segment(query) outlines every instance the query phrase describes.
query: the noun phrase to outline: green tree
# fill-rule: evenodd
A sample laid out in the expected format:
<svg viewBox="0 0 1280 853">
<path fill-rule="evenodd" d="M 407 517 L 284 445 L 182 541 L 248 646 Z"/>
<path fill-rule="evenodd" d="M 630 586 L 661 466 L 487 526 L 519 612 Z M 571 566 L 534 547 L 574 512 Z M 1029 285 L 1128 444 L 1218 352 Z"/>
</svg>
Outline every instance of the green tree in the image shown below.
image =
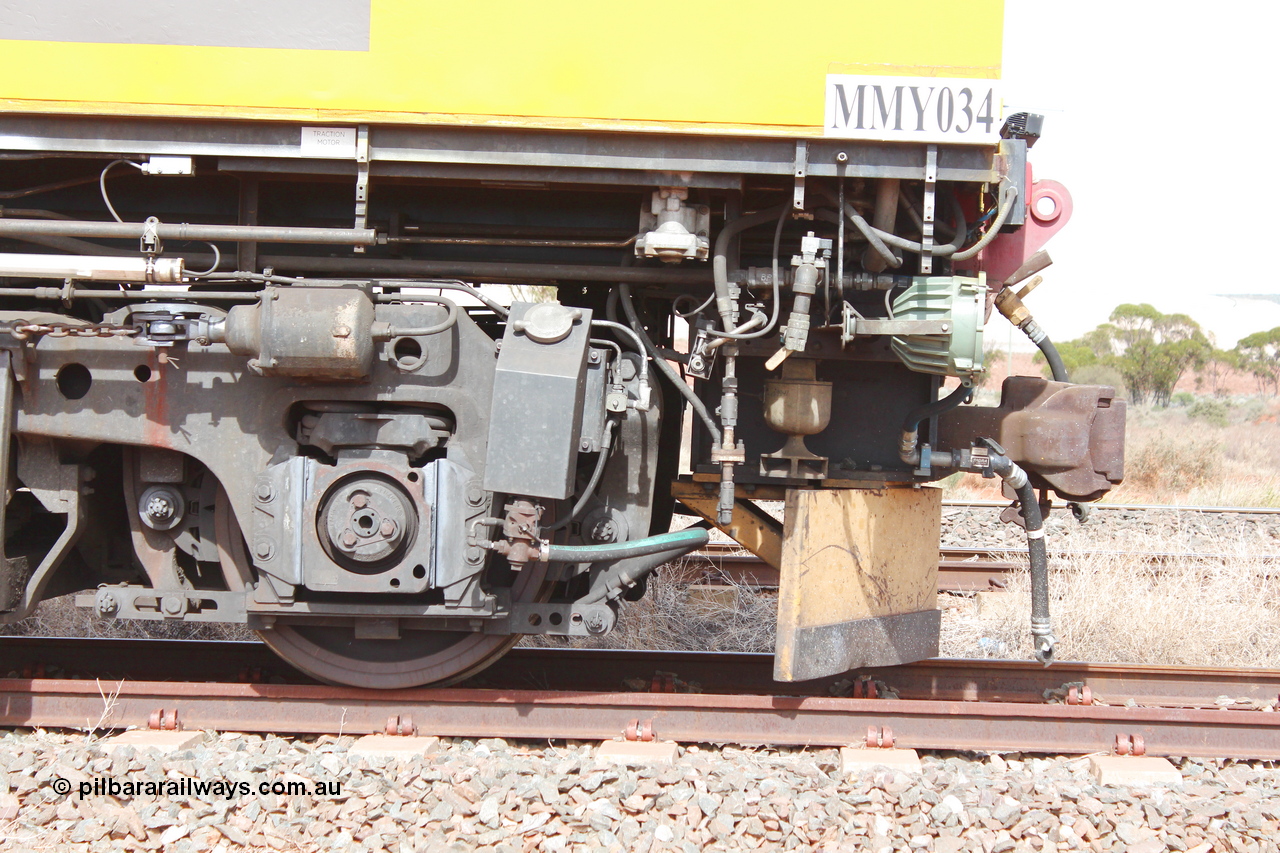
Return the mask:
<svg viewBox="0 0 1280 853">
<path fill-rule="evenodd" d="M 1099 363 L 1115 368 L 1123 378 L 1134 403 L 1151 401 L 1160 406 L 1168 406 L 1175 386 L 1187 369 L 1203 364 L 1213 351 L 1211 343 L 1196 321 L 1184 314 L 1164 314 L 1148 304 L 1122 304 L 1112 312 L 1109 323 L 1100 326 L 1076 342 L 1070 342 L 1095 353 Z"/>
<path fill-rule="evenodd" d="M 1240 340 L 1236 347 L 1240 367 L 1255 375 L 1260 392 L 1275 395 L 1280 391 L 1280 326 L 1267 331 L 1254 333 Z"/>
<path fill-rule="evenodd" d="M 1207 390 L 1215 396 L 1222 397 L 1227 395 L 1227 389 L 1226 381 L 1236 371 L 1241 369 L 1241 358 L 1238 350 L 1225 350 L 1213 349 L 1206 357 L 1196 376 L 1196 386 L 1198 390 L 1207 386 Z"/>
</svg>

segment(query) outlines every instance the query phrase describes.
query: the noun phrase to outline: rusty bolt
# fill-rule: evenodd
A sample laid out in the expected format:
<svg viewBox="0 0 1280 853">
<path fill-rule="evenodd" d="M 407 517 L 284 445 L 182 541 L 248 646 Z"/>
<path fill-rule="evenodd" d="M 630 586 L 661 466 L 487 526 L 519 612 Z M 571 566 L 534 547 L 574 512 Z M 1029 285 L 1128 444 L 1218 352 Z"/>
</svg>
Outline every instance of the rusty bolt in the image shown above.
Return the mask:
<svg viewBox="0 0 1280 853">
<path fill-rule="evenodd" d="M 339 338 L 345 338 L 350 336 L 351 330 L 349 326 L 343 325 L 338 325 L 333 330 L 333 336 Z"/>
<path fill-rule="evenodd" d="M 341 539 L 341 543 L 344 547 L 351 548 L 355 546 L 357 541 L 356 535 L 352 530 L 348 529 L 343 532 Z"/>
<path fill-rule="evenodd" d="M 361 509 L 368 505 L 368 501 L 367 496 L 357 493 L 351 497 L 351 504 L 357 509 Z"/>
<path fill-rule="evenodd" d="M 173 616 L 178 616 L 182 614 L 185 609 L 186 602 L 183 597 L 175 595 L 163 596 L 161 602 L 162 609 L 166 615 Z"/>
<path fill-rule="evenodd" d="M 394 522 L 389 519 L 382 521 L 379 530 L 380 534 L 385 537 L 390 537 L 395 533 L 396 529 Z"/>
</svg>

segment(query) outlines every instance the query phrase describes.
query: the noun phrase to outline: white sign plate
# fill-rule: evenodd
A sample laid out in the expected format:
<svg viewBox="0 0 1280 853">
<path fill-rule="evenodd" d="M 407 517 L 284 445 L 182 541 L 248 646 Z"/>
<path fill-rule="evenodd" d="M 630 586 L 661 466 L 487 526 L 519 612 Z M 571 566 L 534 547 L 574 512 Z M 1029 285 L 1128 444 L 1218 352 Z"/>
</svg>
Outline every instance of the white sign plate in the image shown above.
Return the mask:
<svg viewBox="0 0 1280 853">
<path fill-rule="evenodd" d="M 996 144 L 1004 121 L 999 80 L 921 77 L 900 77 L 832 74 L 827 76 L 825 106 L 824 136 L 839 138 L 934 143 Z"/>
<path fill-rule="evenodd" d="M 352 159 L 356 158 L 357 132 L 355 128 L 331 127 L 301 127 L 301 156 L 306 157 L 315 157 L 335 159 Z"/>
</svg>

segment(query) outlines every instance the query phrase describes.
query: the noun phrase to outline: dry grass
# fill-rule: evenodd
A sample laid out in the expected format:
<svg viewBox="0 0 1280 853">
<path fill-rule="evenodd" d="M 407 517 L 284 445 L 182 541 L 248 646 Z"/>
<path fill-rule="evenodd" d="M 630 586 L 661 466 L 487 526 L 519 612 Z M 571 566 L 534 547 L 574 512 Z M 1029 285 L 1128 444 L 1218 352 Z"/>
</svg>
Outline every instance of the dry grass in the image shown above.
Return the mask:
<svg viewBox="0 0 1280 853">
<path fill-rule="evenodd" d="M 646 595 L 637 602 L 625 602 L 615 630 L 603 638 L 576 638 L 569 640 L 544 636 L 527 637 L 521 645 L 593 648 L 750 652 L 773 652 L 777 602 L 776 595 L 723 577 L 716 579 L 725 586 L 710 592 L 701 589 L 706 572 L 706 562 L 689 558 L 662 568 L 650 579 Z"/>
<path fill-rule="evenodd" d="M 1051 611 L 1061 659 L 1175 665 L 1280 667 L 1280 579 L 1275 563 L 1266 564 L 1258 542 L 1242 540 L 1218 542 L 1215 557 L 1181 557 L 1155 565 L 1135 553 L 1082 555 L 1051 560 Z M 1025 571 L 1012 575 L 1006 592 L 984 594 L 965 600 L 943 595 L 952 617 L 943 619 L 943 656 L 1031 658 L 1029 574 Z M 1163 542 L 1135 543 L 1135 550 L 1179 550 Z"/>
</svg>

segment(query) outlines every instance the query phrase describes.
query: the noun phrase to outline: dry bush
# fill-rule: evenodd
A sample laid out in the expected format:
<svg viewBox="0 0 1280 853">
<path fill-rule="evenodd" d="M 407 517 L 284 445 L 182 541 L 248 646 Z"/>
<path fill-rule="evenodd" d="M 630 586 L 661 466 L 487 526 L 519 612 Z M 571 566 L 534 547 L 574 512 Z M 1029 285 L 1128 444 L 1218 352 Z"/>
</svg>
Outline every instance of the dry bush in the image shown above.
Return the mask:
<svg viewBox="0 0 1280 853">
<path fill-rule="evenodd" d="M 1178 493 L 1187 492 L 1211 483 L 1221 472 L 1221 443 L 1212 437 L 1206 437 L 1185 432 L 1174 434 L 1160 431 L 1127 444 L 1125 463 L 1125 481 L 1129 486 Z"/>
<path fill-rule="evenodd" d="M 1280 634 L 1280 578 L 1252 542 L 1223 543 L 1224 557 L 1184 557 L 1158 564 L 1133 554 L 1097 554 L 1051 559 L 1051 610 L 1060 659 L 1172 665 L 1280 667 L 1280 648 L 1274 641 Z M 1012 574 L 1007 592 L 981 594 L 968 614 L 944 621 L 943 656 L 1031 658 L 1029 572 Z"/>
<path fill-rule="evenodd" d="M 753 586 L 736 583 L 722 576 L 717 580 L 725 586 L 714 600 L 690 595 L 690 587 L 702 582 L 707 569 L 690 558 L 660 568 L 650 579 L 646 595 L 637 602 L 624 602 L 615 631 L 603 637 L 566 639 L 540 635 L 525 637 L 522 646 L 569 646 L 577 648 L 597 648 L 745 652 L 773 652 L 777 603 L 776 595 Z"/>
</svg>

